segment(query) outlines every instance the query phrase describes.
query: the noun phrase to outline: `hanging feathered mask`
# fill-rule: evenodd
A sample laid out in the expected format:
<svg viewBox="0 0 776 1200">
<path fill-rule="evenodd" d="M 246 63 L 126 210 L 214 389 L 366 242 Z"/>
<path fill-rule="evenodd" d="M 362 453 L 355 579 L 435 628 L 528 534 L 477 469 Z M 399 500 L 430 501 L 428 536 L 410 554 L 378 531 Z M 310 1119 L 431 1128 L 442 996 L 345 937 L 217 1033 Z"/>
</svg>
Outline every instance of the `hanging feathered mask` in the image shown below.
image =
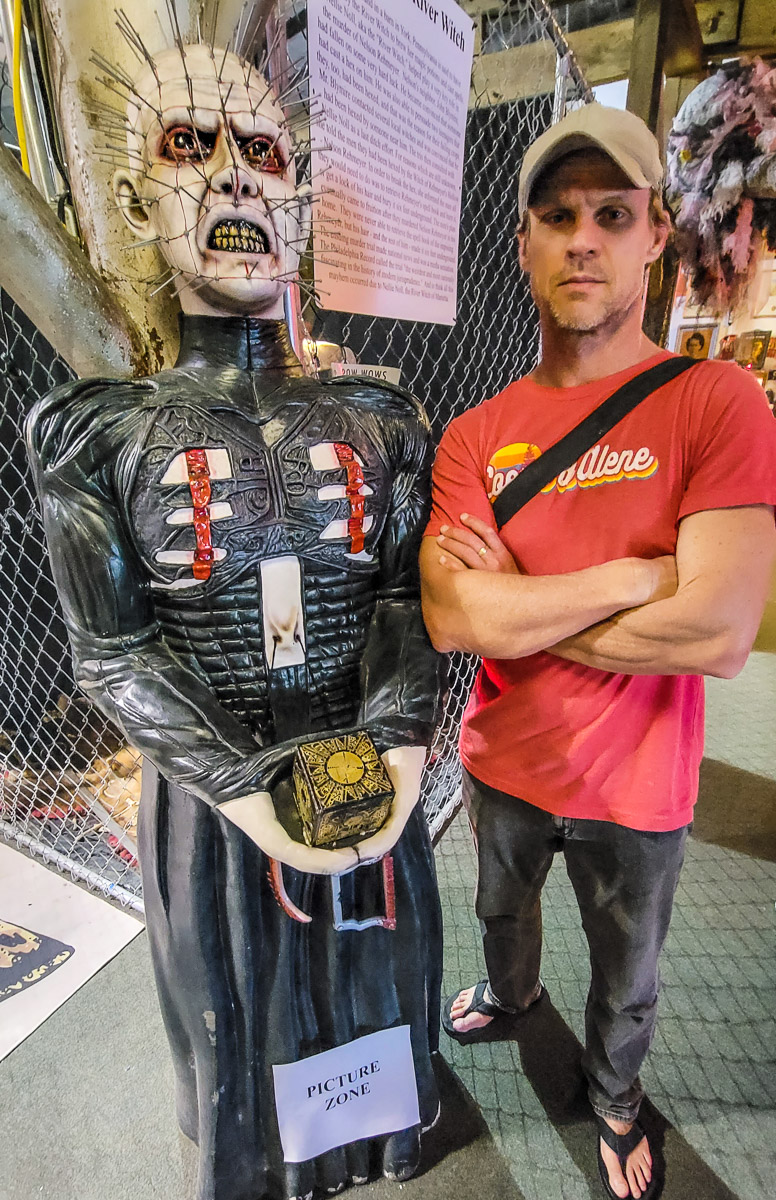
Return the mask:
<svg viewBox="0 0 776 1200">
<path fill-rule="evenodd" d="M 677 245 L 698 303 L 720 312 L 742 307 L 764 245 L 776 251 L 776 70 L 759 59 L 727 65 L 694 89 L 676 116 L 668 141 L 668 197 L 676 215 Z"/>
</svg>

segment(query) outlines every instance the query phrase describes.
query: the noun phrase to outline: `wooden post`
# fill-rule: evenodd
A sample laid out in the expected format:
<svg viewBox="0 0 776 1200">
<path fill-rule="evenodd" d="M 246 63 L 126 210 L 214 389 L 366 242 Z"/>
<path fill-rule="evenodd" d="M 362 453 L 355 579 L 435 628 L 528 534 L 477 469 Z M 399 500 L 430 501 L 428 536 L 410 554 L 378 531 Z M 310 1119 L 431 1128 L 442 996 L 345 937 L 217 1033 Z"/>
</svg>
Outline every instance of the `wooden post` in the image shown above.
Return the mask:
<svg viewBox="0 0 776 1200">
<path fill-rule="evenodd" d="M 642 118 L 654 134 L 659 135 L 664 78 L 667 71 L 674 75 L 702 71 L 704 58 L 700 29 L 692 0 L 638 0 L 634 25 L 627 104 L 629 110 Z M 659 344 L 665 344 L 679 267 L 678 254 L 670 247 L 651 271 L 644 323 L 644 330 L 651 339 Z"/>
<path fill-rule="evenodd" d="M 657 129 L 662 91 L 663 73 L 669 22 L 669 4 L 673 0 L 638 0 L 634 23 L 627 101 L 628 109 L 642 118 L 653 132 Z"/>
</svg>

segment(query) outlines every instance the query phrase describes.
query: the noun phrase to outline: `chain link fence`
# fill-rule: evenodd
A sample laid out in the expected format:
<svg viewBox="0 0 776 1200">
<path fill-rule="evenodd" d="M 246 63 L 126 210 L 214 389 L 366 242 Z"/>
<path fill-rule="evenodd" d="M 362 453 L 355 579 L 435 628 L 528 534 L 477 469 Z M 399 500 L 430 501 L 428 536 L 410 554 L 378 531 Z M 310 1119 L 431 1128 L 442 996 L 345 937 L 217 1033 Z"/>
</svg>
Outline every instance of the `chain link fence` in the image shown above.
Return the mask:
<svg viewBox="0 0 776 1200">
<path fill-rule="evenodd" d="M 136 858 L 135 829 L 139 791 L 139 760 L 104 717 L 77 691 L 73 681 L 68 640 L 50 570 L 42 526 L 23 441 L 23 421 L 36 400 L 73 376 L 70 369 L 6 293 L 0 290 L 0 377 L 3 395 L 0 413 L 0 834 L 131 907 L 142 909 L 140 881 Z M 3 143 L 17 153 L 8 63 L 0 41 L 0 114 Z"/>
<path fill-rule="evenodd" d="M 3 395 L 0 453 L 0 719 L 0 834 L 129 906 L 143 908 L 134 839 L 139 792 L 139 763 L 135 753 L 76 689 L 72 678 L 67 638 L 48 565 L 43 534 L 22 440 L 23 419 L 37 398 L 71 377 L 71 372 L 6 294 L 0 292 L 0 355 Z M 452 418 L 532 368 L 538 350 L 536 318 L 517 260 L 515 238 L 517 175 L 524 149 L 562 112 L 565 104 L 591 98 L 553 14 L 543 0 L 513 0 L 483 17 L 469 120 L 463 196 L 458 322 L 453 328 L 308 311 L 317 338 L 348 345 L 362 362 L 401 366 L 403 385 L 424 399 L 437 439 Z M 460 802 L 457 734 L 476 665 L 461 656 L 452 656 L 448 698 L 424 785 L 424 804 L 434 836 L 438 838 Z M 15 149 L 7 62 L 1 61 L 0 106 L 3 142 Z M 298 5 L 293 54 L 305 53 L 304 5 Z"/>
</svg>

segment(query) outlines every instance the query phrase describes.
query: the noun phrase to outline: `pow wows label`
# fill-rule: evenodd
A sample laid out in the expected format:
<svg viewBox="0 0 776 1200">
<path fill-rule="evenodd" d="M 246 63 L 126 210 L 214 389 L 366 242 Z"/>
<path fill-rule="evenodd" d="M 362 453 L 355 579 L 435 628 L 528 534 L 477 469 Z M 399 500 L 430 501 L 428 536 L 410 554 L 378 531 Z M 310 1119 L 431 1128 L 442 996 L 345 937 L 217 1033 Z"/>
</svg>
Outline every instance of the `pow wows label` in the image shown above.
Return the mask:
<svg viewBox="0 0 776 1200">
<path fill-rule="evenodd" d="M 578 487 L 587 488 L 607 483 L 616 483 L 625 480 L 645 480 L 655 474 L 659 467 L 659 460 L 646 446 L 636 449 L 614 450 L 607 444 L 598 444 L 590 449 L 573 465 L 563 472 L 542 490 L 542 494 L 548 494 L 556 490 L 560 494 Z M 541 456 L 541 450 L 531 443 L 514 443 L 497 451 L 490 460 L 487 469 L 488 492 L 491 504 L 504 488 L 531 462 Z"/>
</svg>

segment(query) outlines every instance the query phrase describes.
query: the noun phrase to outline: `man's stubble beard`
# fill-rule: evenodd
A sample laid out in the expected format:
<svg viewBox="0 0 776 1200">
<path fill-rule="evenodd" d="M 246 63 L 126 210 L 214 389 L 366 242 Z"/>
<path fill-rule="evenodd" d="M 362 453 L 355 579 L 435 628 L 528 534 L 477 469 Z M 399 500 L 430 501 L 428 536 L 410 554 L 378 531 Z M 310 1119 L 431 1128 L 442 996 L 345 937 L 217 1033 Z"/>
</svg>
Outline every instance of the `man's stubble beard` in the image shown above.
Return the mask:
<svg viewBox="0 0 776 1200">
<path fill-rule="evenodd" d="M 628 301 L 616 296 L 595 313 L 575 315 L 556 304 L 553 297 L 547 298 L 537 296 L 532 288 L 533 297 L 543 321 L 547 321 L 559 331 L 582 334 L 605 334 L 614 335 L 628 321 L 635 308 L 641 309 L 644 301 L 644 287 L 642 286 Z"/>
</svg>

